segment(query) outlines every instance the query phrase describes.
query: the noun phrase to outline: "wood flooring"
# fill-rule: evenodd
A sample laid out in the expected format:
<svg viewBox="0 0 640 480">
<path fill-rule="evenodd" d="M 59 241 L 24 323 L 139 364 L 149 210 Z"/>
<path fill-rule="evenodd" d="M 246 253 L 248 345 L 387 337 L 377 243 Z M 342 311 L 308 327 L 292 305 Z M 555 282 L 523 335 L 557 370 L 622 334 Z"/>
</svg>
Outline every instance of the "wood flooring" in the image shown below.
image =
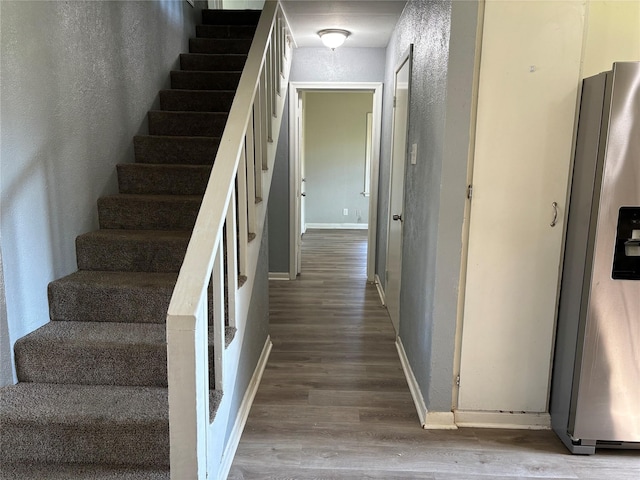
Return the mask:
<svg viewBox="0 0 640 480">
<path fill-rule="evenodd" d="M 594 456 L 571 456 L 551 431 L 502 430 L 465 428 L 453 431 L 422 430 L 394 345 L 395 335 L 386 310 L 381 305 L 375 286 L 366 283 L 366 231 L 312 231 L 304 235 L 302 273 L 296 281 L 270 281 L 270 327 L 273 349 L 240 443 L 228 479 L 233 480 L 267 480 L 272 479 L 319 480 L 339 479 L 502 480 L 529 479 L 640 480 L 640 451 L 600 451 Z"/>
</svg>

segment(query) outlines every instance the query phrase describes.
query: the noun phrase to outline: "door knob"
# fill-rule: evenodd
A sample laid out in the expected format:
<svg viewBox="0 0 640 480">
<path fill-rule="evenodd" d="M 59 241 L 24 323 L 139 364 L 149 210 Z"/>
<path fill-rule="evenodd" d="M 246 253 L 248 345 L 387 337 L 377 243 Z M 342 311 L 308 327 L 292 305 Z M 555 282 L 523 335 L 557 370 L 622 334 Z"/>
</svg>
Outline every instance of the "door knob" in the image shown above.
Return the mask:
<svg viewBox="0 0 640 480">
<path fill-rule="evenodd" d="M 306 193 L 302 192 L 304 193 L 301 193 L 302 198 L 303 197 L 306 197 Z"/>
<path fill-rule="evenodd" d="M 402 221 L 402 215 L 400 214 L 394 214 L 392 218 L 393 218 L 394 221 Z"/>
</svg>

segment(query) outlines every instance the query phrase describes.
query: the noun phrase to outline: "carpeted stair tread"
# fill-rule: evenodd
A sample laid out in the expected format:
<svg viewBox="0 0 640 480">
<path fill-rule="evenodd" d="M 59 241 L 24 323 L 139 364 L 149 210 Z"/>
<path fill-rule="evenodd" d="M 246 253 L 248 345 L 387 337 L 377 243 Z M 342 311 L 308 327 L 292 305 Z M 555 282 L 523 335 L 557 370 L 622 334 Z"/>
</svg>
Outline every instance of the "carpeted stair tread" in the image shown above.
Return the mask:
<svg viewBox="0 0 640 480">
<path fill-rule="evenodd" d="M 206 38 L 189 38 L 189 52 L 192 53 L 217 54 L 248 54 L 253 39 L 228 39 Z"/>
<path fill-rule="evenodd" d="M 179 164 L 200 165 L 212 165 L 220 143 L 220 137 L 186 136 L 163 136 L 141 135 L 134 137 L 134 149 L 136 162 L 146 164 L 166 164 L 175 165 Z"/>
<path fill-rule="evenodd" d="M 169 111 L 186 111 L 209 112 L 229 112 L 235 95 L 235 90 L 181 90 L 160 90 L 160 105 L 162 110 Z"/>
<path fill-rule="evenodd" d="M 135 163 L 117 165 L 118 180 L 120 193 L 129 194 L 184 195 L 204 195 L 211 171 L 211 165 L 205 165 L 147 164 Z"/>
<path fill-rule="evenodd" d="M 184 230 L 177 231 L 161 230 L 135 230 L 101 229 L 81 235 L 76 238 L 76 247 L 78 270 L 154 272 L 178 272 L 182 264 L 189 241 L 191 232 Z"/>
<path fill-rule="evenodd" d="M 206 9 L 202 11 L 202 23 L 206 25 L 257 25 L 261 12 L 260 10 L 251 10 L 229 9 L 222 10 Z"/>
<path fill-rule="evenodd" d="M 95 322 L 50 322 L 15 343 L 15 349 L 17 373 L 19 382 L 32 382 L 65 384 L 150 386 L 167 387 L 166 330 L 163 324 L 136 323 L 138 324 Z"/>
<path fill-rule="evenodd" d="M 241 71 L 171 71 L 171 85 L 172 89 L 200 90 L 235 90 L 237 88 L 241 75 Z"/>
<path fill-rule="evenodd" d="M 78 271 L 50 283 L 48 288 L 50 315 L 51 320 L 91 322 L 166 323 L 166 315 L 177 277 L 177 273 L 114 272 L 93 271 Z"/>
<path fill-rule="evenodd" d="M 169 438 L 167 389 L 156 387 L 98 386 L 31 383 L 26 382 L 3 388 L 0 393 L 0 458 L 8 462 L 24 461 L 78 463 L 95 463 L 158 466 L 169 466 Z"/>
<path fill-rule="evenodd" d="M 30 462 L 21 462 L 13 464 L 0 463 L 0 480 L 118 480 L 170 480 L 170 473 L 168 468 L 140 468 L 106 465 L 89 465 L 85 464 L 71 465 L 49 464 L 43 463 L 37 464 Z"/>
<path fill-rule="evenodd" d="M 247 59 L 247 54 L 206 54 L 184 53 L 180 55 L 180 68 L 184 71 L 242 71 Z"/>
<path fill-rule="evenodd" d="M 100 228 L 107 229 L 172 230 L 191 230 L 194 225 L 203 196 L 191 195 L 148 195 L 120 194 L 102 197 L 98 201 L 98 214 Z"/>
<path fill-rule="evenodd" d="M 256 24 L 252 25 L 196 25 L 196 37 L 201 38 L 220 38 L 253 39 L 256 29 Z"/>
<path fill-rule="evenodd" d="M 223 131 L 228 117 L 228 112 L 196 112 L 174 111 L 150 111 L 148 114 L 149 126 L 149 134 L 154 135 L 185 136 L 196 136 L 221 137 Z"/>
<path fill-rule="evenodd" d="M 15 356 L 18 381 L 63 384 L 148 386 L 167 387 L 167 359 L 166 328 L 163 324 L 88 322 L 72 322 L 56 321 L 48 323 L 17 341 L 15 345 Z M 213 329 L 209 327 L 208 337 L 211 383 L 214 375 Z M 225 327 L 225 347 L 229 346 L 235 337 L 236 329 L 232 327 Z"/>
</svg>

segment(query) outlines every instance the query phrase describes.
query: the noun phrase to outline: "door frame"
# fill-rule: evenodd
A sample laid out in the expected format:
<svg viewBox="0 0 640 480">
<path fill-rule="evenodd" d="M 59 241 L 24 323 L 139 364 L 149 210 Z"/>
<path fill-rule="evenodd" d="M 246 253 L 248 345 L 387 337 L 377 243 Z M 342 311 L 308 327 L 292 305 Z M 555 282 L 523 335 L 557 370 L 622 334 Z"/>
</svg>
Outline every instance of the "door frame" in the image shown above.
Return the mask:
<svg viewBox="0 0 640 480">
<path fill-rule="evenodd" d="M 393 99 L 391 138 L 391 156 L 389 164 L 389 181 L 386 242 L 385 265 L 385 304 L 389 310 L 387 291 L 388 291 L 388 280 L 387 275 L 389 264 L 389 239 L 393 214 L 392 209 L 392 198 L 394 161 L 395 159 L 394 150 L 396 122 L 396 109 L 395 100 L 397 85 L 397 74 L 406 64 L 408 67 L 407 106 L 410 109 L 413 65 L 413 49 L 414 45 L 411 43 L 401 56 L 394 69 L 393 88 Z M 402 183 L 402 214 L 404 213 L 406 176 L 409 147 L 409 129 L 410 111 L 407 110 L 404 157 L 403 160 L 404 165 Z M 400 249 L 400 270 L 402 265 L 403 228 L 401 220 Z M 398 310 L 398 324 L 393 324 L 396 331 L 396 335 L 399 335 L 399 329 L 400 313 Z M 400 279 L 400 293 L 402 288 Z M 400 303 L 400 297 L 397 302 Z"/>
<path fill-rule="evenodd" d="M 290 189 L 289 200 L 290 226 L 289 230 L 290 234 L 289 279 L 294 280 L 298 275 L 298 243 L 297 238 L 299 234 L 297 226 L 300 219 L 299 203 L 300 188 L 300 160 L 295 147 L 299 135 L 297 118 L 298 112 L 298 98 L 303 91 L 345 91 L 352 92 L 363 91 L 373 93 L 373 102 L 372 109 L 373 119 L 372 152 L 370 178 L 370 185 L 367 252 L 367 281 L 373 283 L 375 279 L 375 262 L 377 222 L 378 186 L 382 117 L 383 82 L 290 82 L 289 87 L 289 185 Z"/>
</svg>

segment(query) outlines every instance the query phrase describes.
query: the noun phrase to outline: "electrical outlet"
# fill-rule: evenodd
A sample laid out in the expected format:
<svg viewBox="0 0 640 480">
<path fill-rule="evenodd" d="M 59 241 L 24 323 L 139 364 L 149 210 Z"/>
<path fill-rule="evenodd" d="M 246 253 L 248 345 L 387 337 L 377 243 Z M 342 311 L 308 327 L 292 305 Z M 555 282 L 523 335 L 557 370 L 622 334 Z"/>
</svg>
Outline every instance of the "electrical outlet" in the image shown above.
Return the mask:
<svg viewBox="0 0 640 480">
<path fill-rule="evenodd" d="M 349 212 L 348 214 L 348 208 L 344 208 L 343 211 L 343 216 L 348 216 Z"/>
</svg>

